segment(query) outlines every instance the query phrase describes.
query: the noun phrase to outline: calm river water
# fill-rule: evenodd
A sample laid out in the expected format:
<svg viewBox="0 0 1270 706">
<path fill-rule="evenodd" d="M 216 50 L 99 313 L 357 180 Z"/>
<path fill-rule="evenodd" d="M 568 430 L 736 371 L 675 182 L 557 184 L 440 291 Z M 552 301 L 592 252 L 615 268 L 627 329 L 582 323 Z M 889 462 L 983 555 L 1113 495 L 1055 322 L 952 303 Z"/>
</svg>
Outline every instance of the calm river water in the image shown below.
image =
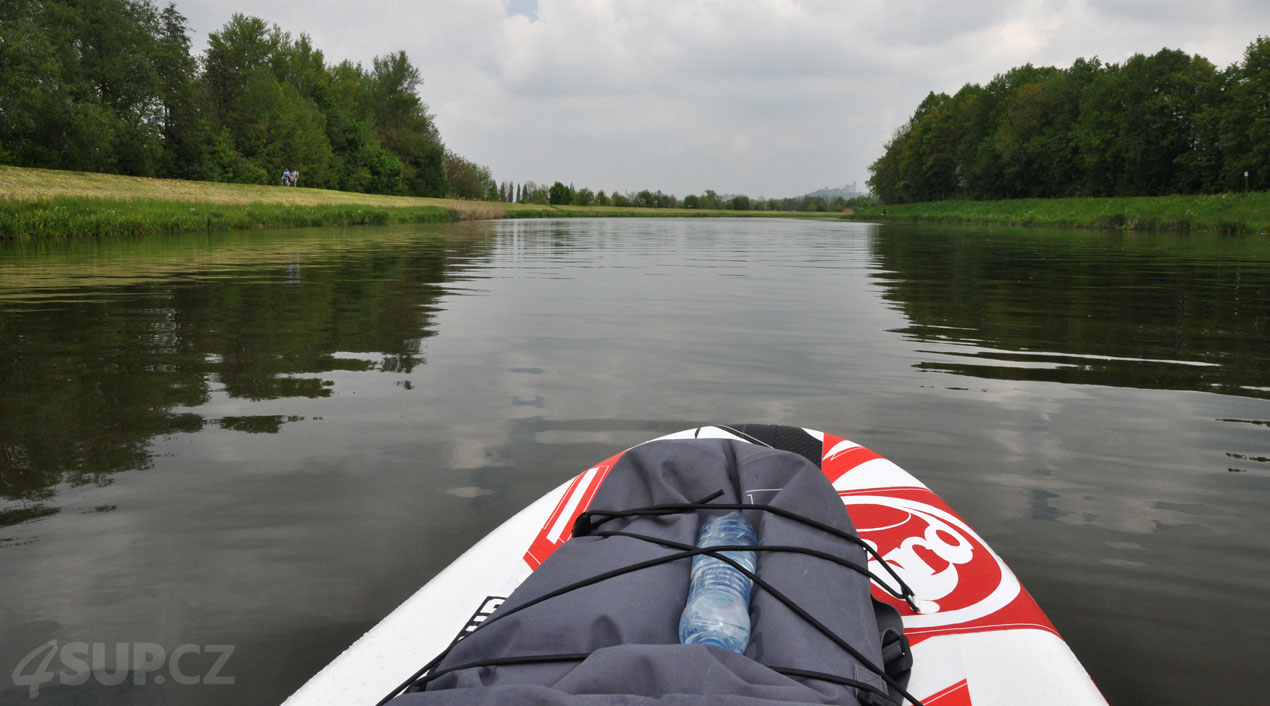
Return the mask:
<svg viewBox="0 0 1270 706">
<path fill-rule="evenodd" d="M 1003 555 L 1067 639 L 1112 704 L 1256 703 L 1263 699 L 1270 622 L 1270 240 L 1213 236 L 888 226 L 800 221 L 632 219 L 504 222 L 0 244 L 0 703 L 26 703 L 35 687 L 41 703 L 276 703 L 491 528 L 577 470 L 651 436 L 712 422 L 773 422 L 818 428 L 851 438 L 898 462 L 934 488 Z M 53 640 L 115 651 L 116 642 L 169 653 L 188 645 L 180 671 L 197 674 L 233 646 L 219 673 L 233 685 L 136 684 L 136 674 L 78 684 L 39 671 Z"/>
</svg>

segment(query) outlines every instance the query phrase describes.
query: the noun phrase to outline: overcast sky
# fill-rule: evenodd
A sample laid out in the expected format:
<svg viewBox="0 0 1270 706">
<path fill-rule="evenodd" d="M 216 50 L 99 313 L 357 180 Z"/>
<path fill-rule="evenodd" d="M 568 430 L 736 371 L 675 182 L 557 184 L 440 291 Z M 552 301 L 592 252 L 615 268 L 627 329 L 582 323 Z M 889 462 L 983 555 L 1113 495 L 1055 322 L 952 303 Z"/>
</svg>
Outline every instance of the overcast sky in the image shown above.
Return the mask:
<svg viewBox="0 0 1270 706">
<path fill-rule="evenodd" d="M 208 32 L 221 28 L 235 12 L 258 16 L 296 35 L 307 32 L 332 64 L 347 58 L 369 64 L 372 57 L 403 48 L 426 78 L 421 90 L 450 149 L 490 168 L 498 181 L 560 181 L 603 191 L 653 189 L 682 196 L 707 190 L 772 197 L 798 195 L 823 187 L 856 183 L 863 191 L 868 165 L 880 155 L 885 142 L 929 90 L 953 92 L 967 82 L 984 83 L 998 73 L 1022 64 L 1067 66 L 1081 56 L 1113 61 L 1169 47 L 1203 55 L 1221 67 L 1238 60 L 1258 32 L 1270 32 L 1270 3 L 1263 0 L 939 0 L 461 0 L 175 0 L 193 30 L 195 51 L 203 52 Z"/>
</svg>

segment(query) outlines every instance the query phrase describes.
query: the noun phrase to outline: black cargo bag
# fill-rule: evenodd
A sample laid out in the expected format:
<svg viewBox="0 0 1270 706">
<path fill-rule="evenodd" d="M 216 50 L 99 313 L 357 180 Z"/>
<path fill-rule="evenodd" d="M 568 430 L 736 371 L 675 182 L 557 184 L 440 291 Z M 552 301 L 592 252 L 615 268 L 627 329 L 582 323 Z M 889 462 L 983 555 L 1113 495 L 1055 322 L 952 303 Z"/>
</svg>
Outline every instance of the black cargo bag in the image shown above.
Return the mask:
<svg viewBox="0 0 1270 706">
<path fill-rule="evenodd" d="M 797 547 L 829 554 L 864 570 L 866 551 L 848 538 L 856 533 L 838 494 L 815 464 L 797 454 L 730 440 L 657 440 L 631 449 L 613 466 L 570 539 L 529 576 L 482 626 L 457 643 L 422 678 L 391 702 L 396 706 L 479 704 L 673 704 L 678 705 L 875 704 L 900 703 L 912 661 L 896 609 L 872 599 L 868 576 L 821 557 L 787 551 L 764 551 L 765 547 Z M 742 503 L 774 509 L 743 509 L 759 540 L 749 644 L 743 655 L 712 645 L 681 645 L 678 638 L 678 622 L 688 594 L 691 557 L 661 561 L 694 546 L 703 519 L 730 511 L 726 505 Z M 633 509 L 699 503 L 701 507 L 622 514 Z M 777 513 L 779 509 L 809 519 L 813 525 Z M 644 563 L 649 565 L 626 573 L 622 568 Z M 587 585 L 552 595 L 581 582 Z"/>
</svg>

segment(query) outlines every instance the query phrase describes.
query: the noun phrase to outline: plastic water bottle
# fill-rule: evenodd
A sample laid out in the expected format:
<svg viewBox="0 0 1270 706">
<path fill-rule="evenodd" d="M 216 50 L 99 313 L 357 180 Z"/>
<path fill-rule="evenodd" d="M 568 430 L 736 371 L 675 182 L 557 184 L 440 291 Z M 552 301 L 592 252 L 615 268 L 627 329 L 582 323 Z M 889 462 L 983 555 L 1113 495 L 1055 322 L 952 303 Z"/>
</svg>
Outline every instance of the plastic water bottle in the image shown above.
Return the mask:
<svg viewBox="0 0 1270 706">
<path fill-rule="evenodd" d="M 748 644 L 751 626 L 749 608 L 753 582 L 750 578 L 720 559 L 703 554 L 693 557 L 689 594 L 679 625 L 679 636 L 682 644 L 715 644 L 742 654 Z M 697 543 L 698 547 L 741 545 L 756 545 L 756 537 L 752 526 L 739 511 L 715 517 L 703 523 Z M 722 553 L 753 573 L 756 564 L 754 551 L 728 551 Z"/>
</svg>

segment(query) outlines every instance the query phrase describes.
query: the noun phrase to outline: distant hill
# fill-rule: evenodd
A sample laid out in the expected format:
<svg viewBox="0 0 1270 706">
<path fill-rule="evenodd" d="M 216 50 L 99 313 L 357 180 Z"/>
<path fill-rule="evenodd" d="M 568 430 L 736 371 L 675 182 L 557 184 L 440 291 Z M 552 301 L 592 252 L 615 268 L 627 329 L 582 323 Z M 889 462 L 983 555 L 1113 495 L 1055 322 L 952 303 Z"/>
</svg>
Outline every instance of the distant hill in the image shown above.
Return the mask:
<svg viewBox="0 0 1270 706">
<path fill-rule="evenodd" d="M 814 197 L 822 197 L 827 200 L 831 200 L 837 197 L 848 199 L 857 196 L 867 195 L 857 189 L 857 184 L 853 183 L 837 187 L 825 187 L 809 193 L 805 196 Z"/>
</svg>

